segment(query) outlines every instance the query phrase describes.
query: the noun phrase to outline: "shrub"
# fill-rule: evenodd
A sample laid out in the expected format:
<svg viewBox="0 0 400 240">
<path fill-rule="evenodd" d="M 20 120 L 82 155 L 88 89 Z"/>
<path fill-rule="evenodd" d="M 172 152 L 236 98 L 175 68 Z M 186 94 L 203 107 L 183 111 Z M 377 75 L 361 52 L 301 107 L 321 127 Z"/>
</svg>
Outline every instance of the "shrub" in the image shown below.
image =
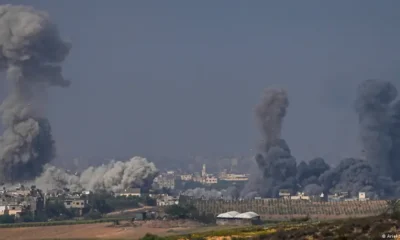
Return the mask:
<svg viewBox="0 0 400 240">
<path fill-rule="evenodd" d="M 100 219 L 102 216 L 100 212 L 96 211 L 91 211 L 83 217 L 85 218 L 83 219 L 89 219 L 87 220 L 91 219 L 92 220 L 96 219 Z"/>
<path fill-rule="evenodd" d="M 14 215 L 4 214 L 5 215 L 1 215 L 0 218 L 0 223 L 5 223 L 7 224 L 16 222 L 15 221 L 15 217 Z"/>
<path fill-rule="evenodd" d="M 166 239 L 166 238 L 155 235 L 148 233 L 142 238 L 139 239 L 142 240 L 162 240 Z"/>
</svg>

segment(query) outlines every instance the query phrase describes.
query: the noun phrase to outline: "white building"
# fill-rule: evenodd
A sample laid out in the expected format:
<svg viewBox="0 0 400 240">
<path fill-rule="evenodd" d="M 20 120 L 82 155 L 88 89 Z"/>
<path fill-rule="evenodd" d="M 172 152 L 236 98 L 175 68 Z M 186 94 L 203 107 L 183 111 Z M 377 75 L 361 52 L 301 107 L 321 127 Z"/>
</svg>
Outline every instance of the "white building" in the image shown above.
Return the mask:
<svg viewBox="0 0 400 240">
<path fill-rule="evenodd" d="M 180 177 L 182 181 L 189 181 L 193 180 L 193 175 L 191 174 L 187 174 L 185 175 L 181 175 Z"/>
<path fill-rule="evenodd" d="M 201 181 L 201 183 L 206 184 L 214 184 L 218 183 L 218 178 L 208 175 L 210 176 L 203 177 Z"/>
<path fill-rule="evenodd" d="M 178 198 L 166 195 L 156 200 L 157 206 L 165 206 L 178 205 L 179 201 L 179 199 Z"/>
<path fill-rule="evenodd" d="M 304 194 L 304 192 L 298 192 L 297 195 L 293 196 L 290 196 L 290 199 L 293 200 L 310 200 L 310 197 Z"/>
<path fill-rule="evenodd" d="M 139 188 L 131 188 L 129 189 L 125 189 L 124 191 L 116 193 L 115 195 L 118 196 L 123 196 L 127 197 L 132 196 L 140 197 L 141 195 L 141 189 Z"/>
<path fill-rule="evenodd" d="M 365 192 L 359 192 L 358 200 L 362 201 L 366 201 L 370 199 L 366 198 L 366 196 Z"/>
<path fill-rule="evenodd" d="M 223 213 L 218 215 L 216 223 L 219 225 L 248 225 L 259 224 L 261 223 L 260 219 L 260 215 L 256 214 L 258 213 L 250 212 L 240 213 L 235 211 L 231 211 L 229 212 Z"/>
</svg>

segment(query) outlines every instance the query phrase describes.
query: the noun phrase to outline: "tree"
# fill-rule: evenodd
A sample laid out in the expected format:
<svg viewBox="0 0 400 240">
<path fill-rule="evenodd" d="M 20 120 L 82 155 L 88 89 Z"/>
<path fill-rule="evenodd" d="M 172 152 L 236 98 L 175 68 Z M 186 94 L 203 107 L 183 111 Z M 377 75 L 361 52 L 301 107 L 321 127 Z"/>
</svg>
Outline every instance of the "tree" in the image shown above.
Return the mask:
<svg viewBox="0 0 400 240">
<path fill-rule="evenodd" d="M 100 219 L 102 217 L 100 212 L 95 211 L 91 211 L 84 216 L 85 219 L 89 219 L 93 220 L 96 219 Z"/>
<path fill-rule="evenodd" d="M 46 205 L 45 211 L 46 215 L 48 218 L 52 218 L 56 220 L 60 220 L 69 219 L 74 217 L 74 214 L 66 208 L 63 202 L 61 201 L 55 200 L 57 201 L 48 201 Z"/>
<path fill-rule="evenodd" d="M 13 215 L 9 215 L 8 213 L 6 214 L 0 215 L 0 222 L 1 224 L 14 223 L 15 221 L 15 216 Z"/>
<path fill-rule="evenodd" d="M 165 210 L 165 213 L 173 217 L 182 218 L 189 218 L 191 217 L 196 213 L 197 209 L 192 205 L 170 205 L 172 206 L 168 206 Z"/>
<path fill-rule="evenodd" d="M 157 200 L 148 196 L 145 196 L 143 200 L 144 204 L 148 206 L 155 206 L 157 205 L 156 201 Z"/>
</svg>

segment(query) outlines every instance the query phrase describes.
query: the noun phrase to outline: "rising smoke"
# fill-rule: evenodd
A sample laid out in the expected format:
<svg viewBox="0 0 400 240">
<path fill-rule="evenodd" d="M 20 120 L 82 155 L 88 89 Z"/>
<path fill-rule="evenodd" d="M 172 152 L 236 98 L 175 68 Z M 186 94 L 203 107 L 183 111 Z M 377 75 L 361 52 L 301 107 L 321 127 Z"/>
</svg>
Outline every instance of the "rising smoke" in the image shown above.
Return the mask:
<svg viewBox="0 0 400 240">
<path fill-rule="evenodd" d="M 158 174 L 158 171 L 153 163 L 147 161 L 147 159 L 139 157 L 134 157 L 127 161 L 111 161 L 110 163 L 95 167 L 89 167 L 80 174 L 77 175 L 69 173 L 62 169 L 47 165 L 42 175 L 37 178 L 34 183 L 39 188 L 45 190 L 62 189 L 67 188 L 71 191 L 77 192 L 82 190 L 99 191 L 103 190 L 116 192 L 133 187 L 140 187 L 143 189 L 150 188 L 156 175 Z"/>
<path fill-rule="evenodd" d="M 322 193 L 348 192 L 354 196 L 360 191 L 365 191 L 370 198 L 400 196 L 400 186 L 398 174 L 394 174 L 400 170 L 400 134 L 399 130 L 400 122 L 400 100 L 395 101 L 397 94 L 397 90 L 390 82 L 375 80 L 367 80 L 360 84 L 355 103 L 355 110 L 359 117 L 361 142 L 365 150 L 365 159 L 347 158 L 342 160 L 336 167 L 332 168 L 321 158 L 312 159 L 309 163 L 301 162 L 297 165 L 295 159 L 291 155 L 289 147 L 284 140 L 280 137 L 283 120 L 288 106 L 288 99 L 286 93 L 280 89 L 268 89 L 261 104 L 256 108 L 256 115 L 260 123 L 264 139 L 260 153 L 256 157 L 257 169 L 252 178 L 242 192 L 242 197 L 253 197 L 257 195 L 265 197 L 277 197 L 280 189 L 288 189 L 293 193 L 297 191 L 303 191 L 308 194 L 316 195 Z"/>
<path fill-rule="evenodd" d="M 50 124 L 41 110 L 40 97 L 46 90 L 48 86 L 68 87 L 69 82 L 63 78 L 59 64 L 64 61 L 70 50 L 70 45 L 62 40 L 56 27 L 49 19 L 47 14 L 25 6 L 0 5 L 0 71 L 5 72 L 10 85 L 8 95 L 0 106 L 0 110 L 4 132 L 0 139 L 0 181 L 5 182 L 32 179 L 41 173 L 44 165 L 52 160 L 56 154 L 52 137 Z"/>
<path fill-rule="evenodd" d="M 235 186 L 232 186 L 220 191 L 215 189 L 208 190 L 204 188 L 202 188 L 188 189 L 181 194 L 189 197 L 207 199 L 205 200 L 212 199 L 217 199 L 232 200 L 237 199 L 240 195 L 239 189 Z"/>
<path fill-rule="evenodd" d="M 360 128 L 360 140 L 364 148 L 365 158 L 343 158 L 338 165 L 332 168 L 321 158 L 315 158 L 307 163 L 303 161 L 298 164 L 293 156 L 287 143 L 281 137 L 282 124 L 289 104 L 288 97 L 285 91 L 281 89 L 266 89 L 261 102 L 256 108 L 256 116 L 261 127 L 263 138 L 259 153 L 255 157 L 256 166 L 252 169 L 249 181 L 240 194 L 240 198 L 269 197 L 278 197 L 279 189 L 286 189 L 293 193 L 297 191 L 302 191 L 309 195 L 330 194 L 341 192 L 347 192 L 356 197 L 359 191 L 364 192 L 370 199 L 381 198 L 400 197 L 400 166 L 400 100 L 396 100 L 397 90 L 393 84 L 387 81 L 371 80 L 366 80 L 359 85 L 355 102 L 355 110 L 358 116 Z M 198 189 L 192 191 L 187 195 L 198 196 L 204 196 L 218 198 L 232 198 L 232 196 L 224 196 L 221 192 Z"/>
</svg>

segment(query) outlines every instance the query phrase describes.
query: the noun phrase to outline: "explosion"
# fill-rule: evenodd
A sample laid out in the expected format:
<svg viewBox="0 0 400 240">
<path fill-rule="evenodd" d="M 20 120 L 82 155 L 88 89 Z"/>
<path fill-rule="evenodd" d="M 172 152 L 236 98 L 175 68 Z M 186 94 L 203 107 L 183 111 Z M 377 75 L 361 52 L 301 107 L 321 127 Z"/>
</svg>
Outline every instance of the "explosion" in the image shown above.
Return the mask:
<svg viewBox="0 0 400 240">
<path fill-rule="evenodd" d="M 302 160 L 297 166 L 295 158 L 291 156 L 290 149 L 284 140 L 280 137 L 283 120 L 289 102 L 286 93 L 280 89 L 268 89 L 261 104 L 256 108 L 256 116 L 260 123 L 265 143 L 256 157 L 257 168 L 249 182 L 242 192 L 242 197 L 251 198 L 255 196 L 272 197 L 278 197 L 279 189 L 287 189 L 293 192 L 302 190 L 308 194 L 316 195 L 322 193 L 348 192 L 354 196 L 361 191 L 366 192 L 369 198 L 400 196 L 400 183 L 396 182 L 400 178 L 395 174 L 400 168 L 400 134 L 399 130 L 400 122 L 400 100 L 394 101 L 397 96 L 397 90 L 390 82 L 375 80 L 366 80 L 359 86 L 355 103 L 355 110 L 359 117 L 361 141 L 365 149 L 366 159 L 347 158 L 342 160 L 337 167 L 332 168 L 321 158 L 312 159 L 308 164 Z"/>
<path fill-rule="evenodd" d="M 307 163 L 303 161 L 297 164 L 295 159 L 291 154 L 289 146 L 281 136 L 281 131 L 283 122 L 289 102 L 286 92 L 281 89 L 267 89 L 263 96 L 261 104 L 257 106 L 255 113 L 262 130 L 263 139 L 259 154 L 255 157 L 256 165 L 252 172 L 248 183 L 242 191 L 240 198 L 253 198 L 257 196 L 266 197 L 278 197 L 279 189 L 286 189 L 292 192 L 303 191 L 308 195 L 330 194 L 341 192 L 347 192 L 354 196 L 361 192 L 365 192 L 370 199 L 400 197 L 400 175 L 396 174 L 400 169 L 400 100 L 396 100 L 397 90 L 391 82 L 376 80 L 366 80 L 359 85 L 355 102 L 355 110 L 358 115 L 360 130 L 360 138 L 365 154 L 365 159 L 351 158 L 342 159 L 336 167 L 332 168 L 321 158 L 315 158 Z M 205 196 L 222 198 L 222 193 L 215 192 L 200 193 Z M 195 196 L 200 194 L 191 194 Z"/>
<path fill-rule="evenodd" d="M 5 130 L 0 139 L 0 182 L 11 182 L 32 179 L 41 173 L 44 165 L 52 160 L 55 155 L 55 149 L 52 137 L 50 124 L 43 114 L 40 96 L 44 94 L 49 86 L 66 87 L 71 83 L 63 78 L 59 64 L 63 62 L 70 50 L 71 45 L 61 39 L 57 28 L 49 19 L 47 14 L 25 6 L 0 5 L 0 71 L 5 72 L 9 85 L 8 95 L 0 106 L 0 112 Z"/>
<path fill-rule="evenodd" d="M 153 163 L 147 161 L 147 159 L 139 157 L 134 157 L 127 161 L 112 161 L 108 164 L 104 164 L 98 167 L 90 167 L 85 170 L 79 175 L 73 175 L 62 169 L 47 165 L 44 172 L 35 180 L 34 184 L 41 189 L 47 190 L 68 188 L 72 191 L 80 191 L 84 190 L 97 191 L 114 191 L 112 192 L 122 191 L 128 188 L 135 187 L 140 187 L 143 189 L 150 188 L 154 178 L 158 175 L 158 171 Z"/>
</svg>

